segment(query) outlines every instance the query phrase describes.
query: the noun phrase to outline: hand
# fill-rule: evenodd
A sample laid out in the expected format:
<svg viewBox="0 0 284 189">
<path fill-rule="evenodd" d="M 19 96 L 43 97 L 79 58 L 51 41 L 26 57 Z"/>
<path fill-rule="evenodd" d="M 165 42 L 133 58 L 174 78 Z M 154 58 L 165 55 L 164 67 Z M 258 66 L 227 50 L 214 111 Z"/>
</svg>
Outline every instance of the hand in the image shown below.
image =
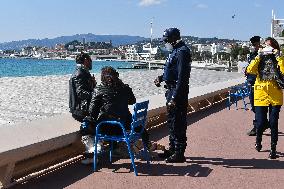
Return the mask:
<svg viewBox="0 0 284 189">
<path fill-rule="evenodd" d="M 273 53 L 276 57 L 280 56 L 280 51 L 277 49 L 273 49 Z"/>
<path fill-rule="evenodd" d="M 170 100 L 170 103 L 169 101 L 167 105 L 169 109 L 172 109 L 176 107 L 176 102 L 175 104 L 174 100 Z"/>
<path fill-rule="evenodd" d="M 161 84 L 160 79 L 158 76 L 154 81 L 154 84 L 158 87 L 162 86 L 161 85 L 160 82 Z"/>
</svg>

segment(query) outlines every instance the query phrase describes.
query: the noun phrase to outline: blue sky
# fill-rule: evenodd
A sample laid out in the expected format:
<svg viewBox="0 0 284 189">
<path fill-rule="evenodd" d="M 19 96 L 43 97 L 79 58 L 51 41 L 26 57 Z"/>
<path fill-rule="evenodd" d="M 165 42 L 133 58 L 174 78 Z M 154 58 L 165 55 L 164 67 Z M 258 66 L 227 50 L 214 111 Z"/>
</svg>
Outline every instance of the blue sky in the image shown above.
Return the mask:
<svg viewBox="0 0 284 189">
<path fill-rule="evenodd" d="M 188 35 L 200 37 L 213 37 L 234 39 L 247 40 L 253 35 L 260 35 L 265 38 L 270 35 L 271 12 L 273 8 L 278 18 L 284 18 L 284 0 L 2 0 L 0 10 L 1 27 L 0 28 L 0 42 L 36 38 L 52 38 L 64 35 L 68 35 L 88 33 L 101 34 L 121 34 L 150 37 L 150 22 L 153 17 L 153 37 L 160 37 L 165 29 L 169 27 L 178 27 L 181 31 L 181 35 Z M 231 17 L 235 14 L 235 18 Z"/>
</svg>

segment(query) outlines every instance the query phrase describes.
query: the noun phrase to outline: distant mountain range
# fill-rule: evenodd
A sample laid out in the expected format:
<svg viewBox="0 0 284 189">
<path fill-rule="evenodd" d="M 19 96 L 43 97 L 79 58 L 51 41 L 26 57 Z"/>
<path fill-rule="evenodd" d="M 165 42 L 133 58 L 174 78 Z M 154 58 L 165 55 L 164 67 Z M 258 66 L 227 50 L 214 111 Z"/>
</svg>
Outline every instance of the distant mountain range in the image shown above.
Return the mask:
<svg viewBox="0 0 284 189">
<path fill-rule="evenodd" d="M 84 39 L 88 42 L 107 42 L 112 41 L 113 46 L 124 45 L 129 44 L 133 44 L 137 42 L 150 39 L 138 36 L 118 35 L 97 35 L 90 33 L 87 34 L 78 34 L 70 36 L 64 36 L 58 37 L 51 39 L 46 38 L 44 39 L 32 39 L 16 41 L 1 43 L 0 44 L 0 50 L 16 49 L 20 49 L 24 47 L 31 46 L 40 46 L 53 47 L 57 44 L 65 44 L 74 40 L 77 40 L 83 42 L 83 38 Z"/>
</svg>

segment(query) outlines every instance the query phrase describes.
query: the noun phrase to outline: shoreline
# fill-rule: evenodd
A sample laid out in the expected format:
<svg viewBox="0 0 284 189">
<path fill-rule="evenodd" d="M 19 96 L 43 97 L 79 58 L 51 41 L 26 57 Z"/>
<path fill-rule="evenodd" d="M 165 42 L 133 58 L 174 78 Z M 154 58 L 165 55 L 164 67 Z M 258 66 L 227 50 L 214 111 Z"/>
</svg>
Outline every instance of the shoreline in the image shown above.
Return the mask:
<svg viewBox="0 0 284 189">
<path fill-rule="evenodd" d="M 69 113 L 68 103 L 69 105 L 69 93 L 68 82 L 71 74 L 67 75 L 39 76 L 13 77 L 4 77 L 0 78 L 1 91 L 0 96 L 1 105 L 0 110 L 0 127 L 10 125 L 21 122 L 27 122 L 38 119 L 41 119 L 64 113 Z M 156 77 L 162 74 L 163 70 L 150 70 L 146 71 L 137 71 L 121 72 L 120 77 L 124 83 L 129 84 L 133 91 L 137 99 L 143 98 L 154 95 L 163 94 L 165 91 L 164 87 L 156 87 L 153 82 Z M 207 85 L 218 82 L 243 77 L 242 74 L 234 72 L 226 72 L 197 69 L 192 69 L 190 82 L 190 88 Z M 98 83 L 100 83 L 100 73 L 94 73 Z"/>
</svg>

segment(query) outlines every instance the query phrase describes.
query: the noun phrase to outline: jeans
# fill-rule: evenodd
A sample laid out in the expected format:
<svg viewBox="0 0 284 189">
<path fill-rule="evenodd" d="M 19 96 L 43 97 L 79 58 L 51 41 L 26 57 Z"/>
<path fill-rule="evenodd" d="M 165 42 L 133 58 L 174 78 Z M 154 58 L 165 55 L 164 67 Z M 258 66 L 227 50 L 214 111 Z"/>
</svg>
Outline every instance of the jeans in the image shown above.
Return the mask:
<svg viewBox="0 0 284 189">
<path fill-rule="evenodd" d="M 278 137 L 278 124 L 279 114 L 281 107 L 281 105 L 278 105 L 274 106 L 255 106 L 255 118 L 257 121 L 257 134 L 256 141 L 257 143 L 261 143 L 263 130 L 267 121 L 267 115 L 269 111 L 269 123 L 271 131 L 271 145 L 277 145 Z"/>
</svg>

